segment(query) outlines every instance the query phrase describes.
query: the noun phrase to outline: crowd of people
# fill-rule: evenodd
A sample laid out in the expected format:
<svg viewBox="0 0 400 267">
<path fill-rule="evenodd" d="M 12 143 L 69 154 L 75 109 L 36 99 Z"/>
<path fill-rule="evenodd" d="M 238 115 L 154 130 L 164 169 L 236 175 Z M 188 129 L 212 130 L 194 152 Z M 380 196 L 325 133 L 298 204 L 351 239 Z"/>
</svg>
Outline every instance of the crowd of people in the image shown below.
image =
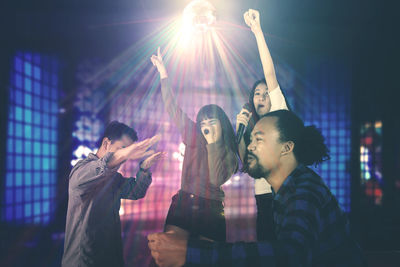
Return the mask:
<svg viewBox="0 0 400 267">
<path fill-rule="evenodd" d="M 244 15 L 244 20 L 255 36 L 265 78 L 255 82 L 249 94 L 249 104 L 240 111 L 236 118 L 236 134 L 225 112 L 218 105 L 205 105 L 199 111 L 194 123 L 179 106 L 169 82 L 168 74 L 159 48 L 156 55 L 151 56 L 151 61 L 160 74 L 162 98 L 171 120 L 176 124 L 186 147 L 181 178 L 181 188 L 172 198 L 162 233 L 155 233 L 148 236 L 148 246 L 154 259 L 151 265 L 166 266 L 364 266 L 365 262 L 359 247 L 351 237 L 346 216 L 339 206 L 337 201 L 321 177 L 307 166 L 320 163 L 329 159 L 329 151 L 319 130 L 313 126 L 305 126 L 302 120 L 289 109 L 277 79 L 273 62 L 261 27 L 259 11 L 249 9 Z M 162 152 L 153 151 L 152 147 L 159 141 L 160 136 L 155 136 L 139 142 L 135 131 L 125 124 L 114 121 L 107 126 L 98 151 L 74 165 L 69 177 L 69 197 L 64 252 L 61 266 L 124 266 L 119 211 L 121 199 L 139 199 L 144 197 L 151 182 L 151 166 L 166 155 Z M 255 194 L 257 206 L 257 243 L 226 243 L 226 226 L 223 203 L 225 196 L 221 187 L 240 167 L 255 180 Z M 126 160 L 142 159 L 135 178 L 124 178 L 117 170 Z M 239 133 L 239 125 L 246 127 L 242 139 Z"/>
</svg>

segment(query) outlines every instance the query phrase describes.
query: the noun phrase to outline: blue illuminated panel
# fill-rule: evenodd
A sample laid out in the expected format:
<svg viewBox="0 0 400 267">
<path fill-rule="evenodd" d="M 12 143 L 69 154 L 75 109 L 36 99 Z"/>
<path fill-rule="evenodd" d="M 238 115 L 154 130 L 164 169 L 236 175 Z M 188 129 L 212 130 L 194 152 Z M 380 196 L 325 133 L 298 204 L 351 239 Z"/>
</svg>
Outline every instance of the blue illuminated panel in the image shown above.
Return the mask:
<svg viewBox="0 0 400 267">
<path fill-rule="evenodd" d="M 39 54 L 25 53 L 16 53 L 12 66 L 9 96 L 9 105 L 7 147 L 5 192 L 2 204 L 2 220 L 22 224 L 48 224 L 53 217 L 56 188 L 57 157 L 58 101 L 58 62 L 53 58 Z"/>
<path fill-rule="evenodd" d="M 302 106 L 303 111 L 301 115 L 307 125 L 313 124 L 320 129 L 325 139 L 330 152 L 331 159 L 321 164 L 315 171 L 320 174 L 323 179 L 337 199 L 340 205 L 346 212 L 350 211 L 350 193 L 351 178 L 349 165 L 351 154 L 351 125 L 350 102 L 351 82 L 350 71 L 344 68 L 344 66 L 338 63 L 333 63 L 327 64 L 311 60 L 308 66 L 309 72 L 309 83 L 304 90 L 304 94 L 295 100 L 303 99 Z"/>
</svg>

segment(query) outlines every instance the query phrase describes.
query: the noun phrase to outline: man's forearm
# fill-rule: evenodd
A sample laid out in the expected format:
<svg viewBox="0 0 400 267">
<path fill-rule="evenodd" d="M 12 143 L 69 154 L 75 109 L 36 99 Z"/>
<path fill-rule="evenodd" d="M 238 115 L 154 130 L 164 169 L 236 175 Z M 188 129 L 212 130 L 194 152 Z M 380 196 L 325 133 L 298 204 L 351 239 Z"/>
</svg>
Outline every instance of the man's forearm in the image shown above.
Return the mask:
<svg viewBox="0 0 400 267">
<path fill-rule="evenodd" d="M 113 168 L 123 163 L 130 158 L 129 157 L 129 156 L 133 151 L 136 147 L 136 145 L 135 144 L 131 144 L 131 145 L 124 148 L 119 149 L 116 151 L 114 153 L 111 159 L 108 161 L 107 166 L 111 168 Z"/>
</svg>

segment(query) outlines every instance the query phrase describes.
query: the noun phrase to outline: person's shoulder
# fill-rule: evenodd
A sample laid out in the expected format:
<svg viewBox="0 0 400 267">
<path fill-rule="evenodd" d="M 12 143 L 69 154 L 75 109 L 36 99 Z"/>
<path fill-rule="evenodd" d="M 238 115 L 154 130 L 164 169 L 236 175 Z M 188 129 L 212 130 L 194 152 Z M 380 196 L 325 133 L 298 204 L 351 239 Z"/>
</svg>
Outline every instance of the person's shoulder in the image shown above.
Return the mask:
<svg viewBox="0 0 400 267">
<path fill-rule="evenodd" d="M 311 198 L 316 202 L 322 205 L 327 201 L 330 195 L 329 190 L 322 178 L 313 170 L 308 167 L 302 166 L 298 171 L 295 181 L 296 194 L 300 195 L 301 194 L 307 195 Z"/>
<path fill-rule="evenodd" d="M 96 160 L 100 160 L 99 159 L 96 155 L 92 154 L 89 154 L 86 158 L 79 160 L 73 167 L 71 171 L 71 174 L 76 171 L 76 170 L 84 167 L 89 163 Z"/>
<path fill-rule="evenodd" d="M 301 186 L 305 185 L 310 186 L 314 186 L 318 187 L 320 186 L 324 187 L 324 183 L 321 177 L 315 171 L 308 167 L 304 166 L 300 166 L 295 172 L 294 174 L 295 178 L 295 182 L 297 186 Z"/>
</svg>

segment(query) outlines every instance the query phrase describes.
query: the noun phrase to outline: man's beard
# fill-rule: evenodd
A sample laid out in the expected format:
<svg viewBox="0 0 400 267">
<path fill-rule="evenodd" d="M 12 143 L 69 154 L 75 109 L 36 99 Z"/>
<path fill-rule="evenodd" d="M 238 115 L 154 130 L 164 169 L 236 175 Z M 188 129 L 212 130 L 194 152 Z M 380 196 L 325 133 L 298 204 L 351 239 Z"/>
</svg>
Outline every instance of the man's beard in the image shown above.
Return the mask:
<svg viewBox="0 0 400 267">
<path fill-rule="evenodd" d="M 269 176 L 270 172 L 267 170 L 266 170 L 259 164 L 258 159 L 255 155 L 252 154 L 253 161 L 256 161 L 252 168 L 251 166 L 250 168 L 249 163 L 247 163 L 247 171 L 250 176 L 255 179 L 266 178 Z"/>
</svg>

